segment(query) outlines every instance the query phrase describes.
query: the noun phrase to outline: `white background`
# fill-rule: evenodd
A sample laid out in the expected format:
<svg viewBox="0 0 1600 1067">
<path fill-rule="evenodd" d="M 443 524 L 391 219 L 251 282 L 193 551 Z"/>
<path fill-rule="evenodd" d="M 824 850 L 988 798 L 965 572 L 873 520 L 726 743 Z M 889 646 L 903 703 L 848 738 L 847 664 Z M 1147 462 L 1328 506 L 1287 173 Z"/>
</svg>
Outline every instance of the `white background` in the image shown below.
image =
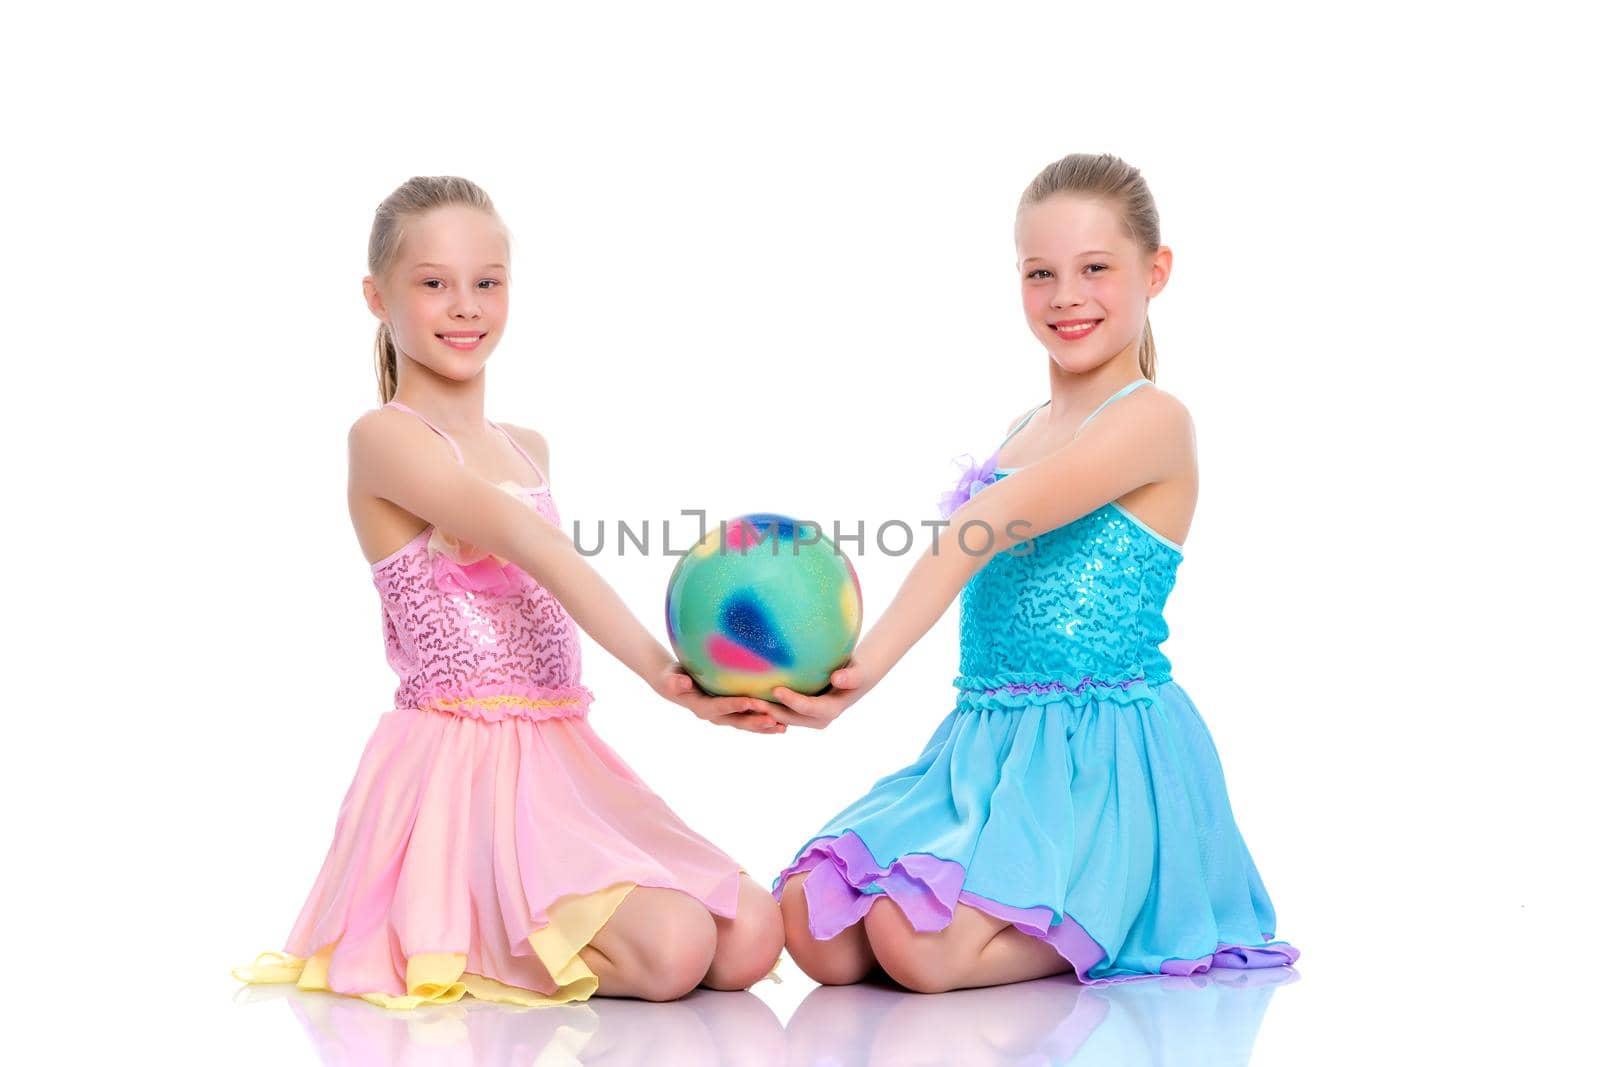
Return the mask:
<svg viewBox="0 0 1600 1067">
<path fill-rule="evenodd" d="M 410 174 L 460 173 L 487 188 L 514 235 L 511 327 L 489 364 L 488 414 L 547 434 L 557 501 L 569 523 L 774 510 L 828 521 L 929 519 L 961 453 L 989 454 L 1014 416 L 1046 398 L 1045 358 L 1023 324 L 1010 240 L 1017 195 L 1041 166 L 1070 151 L 1113 151 L 1141 167 L 1155 194 L 1175 271 L 1151 309 L 1162 386 L 1190 407 L 1201 447 L 1202 496 L 1169 609 L 1168 655 L 1218 741 L 1237 818 L 1302 962 L 1263 1017 L 1231 1038 L 1261 1064 L 1582 1055 L 1594 938 L 1592 604 L 1595 175 L 1587 39 L 1549 4 L 1261 6 L 691 4 L 542 13 L 527 6 L 277 4 L 253 8 L 82 5 L 12 16 L 5 72 L 5 464 L 10 491 L 5 913 L 14 1061 L 65 1062 L 145 1048 L 175 1062 L 316 1063 L 313 1045 L 284 1004 L 236 993 L 227 969 L 281 943 L 315 875 L 363 743 L 392 694 L 376 597 L 344 509 L 344 434 L 375 398 L 369 317 L 359 287 L 373 207 Z M 952 611 L 877 690 L 829 730 L 763 738 L 700 725 L 586 643 L 594 725 L 682 815 L 767 880 L 832 812 L 914 755 L 952 702 L 957 637 Z M 752 1039 L 687 1062 L 829 1062 L 780 1029 L 814 986 L 789 962 L 785 984 L 757 987 Z M 595 562 L 657 634 L 670 557 L 607 554 Z M 500 1062 L 454 1029 L 411 1022 L 409 1062 Z M 870 549 L 857 563 L 871 625 L 911 563 Z M 662 1063 L 680 1014 L 599 1010 Z M 1153 1014 L 1121 1062 L 1159 1062 L 1196 1040 Z M 937 1015 L 947 1025 L 1020 1016 L 1021 990 Z M 522 1062 L 567 1062 L 544 1017 L 516 1042 Z M 929 1062 L 881 1034 L 870 1062 Z"/>
</svg>

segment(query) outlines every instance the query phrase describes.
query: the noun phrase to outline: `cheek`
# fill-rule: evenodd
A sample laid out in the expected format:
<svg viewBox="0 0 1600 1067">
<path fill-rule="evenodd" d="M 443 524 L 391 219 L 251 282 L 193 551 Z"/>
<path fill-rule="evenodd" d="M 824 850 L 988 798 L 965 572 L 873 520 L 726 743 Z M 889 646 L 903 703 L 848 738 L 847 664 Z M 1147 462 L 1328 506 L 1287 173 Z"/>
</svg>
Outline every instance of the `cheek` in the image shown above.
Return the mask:
<svg viewBox="0 0 1600 1067">
<path fill-rule="evenodd" d="M 1124 312 L 1137 309 L 1138 303 L 1137 295 L 1130 286 L 1122 280 L 1107 279 L 1096 284 L 1093 290 L 1095 299 L 1106 308 Z"/>
<path fill-rule="evenodd" d="M 406 324 L 415 323 L 428 317 L 429 313 L 427 292 L 423 291 L 409 291 L 392 305 L 396 313 Z"/>
</svg>

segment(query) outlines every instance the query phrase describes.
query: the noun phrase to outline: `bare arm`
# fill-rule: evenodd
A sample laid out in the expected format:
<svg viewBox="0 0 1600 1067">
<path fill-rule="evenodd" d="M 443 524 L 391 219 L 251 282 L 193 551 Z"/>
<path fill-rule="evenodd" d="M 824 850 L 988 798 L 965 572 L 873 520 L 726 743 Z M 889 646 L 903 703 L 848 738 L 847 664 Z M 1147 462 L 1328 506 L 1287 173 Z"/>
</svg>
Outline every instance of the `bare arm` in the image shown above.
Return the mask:
<svg viewBox="0 0 1600 1067">
<path fill-rule="evenodd" d="M 1181 471 L 1191 450 L 1192 431 L 1187 412 L 1174 398 L 1162 397 L 1136 413 L 1129 410 L 1110 412 L 1086 429 L 1081 437 L 983 490 L 954 513 L 935 550 L 931 546 L 918 558 L 888 608 L 859 644 L 850 664 L 833 675 L 834 692 L 810 698 L 781 689 L 782 702 L 798 714 L 776 715 L 782 722 L 824 726 L 880 680 L 943 614 L 970 578 L 998 553 L 1071 522 L 1140 487 L 1170 478 Z M 972 524 L 966 538 L 967 552 L 957 537 L 966 524 Z"/>
<path fill-rule="evenodd" d="M 436 435 L 418 422 L 380 409 L 363 415 L 352 427 L 348 438 L 351 487 L 391 502 L 415 516 L 517 565 L 553 594 L 581 629 L 662 695 L 688 707 L 703 718 L 719 720 L 742 711 L 749 717 L 729 725 L 759 724 L 767 719 L 758 702 L 747 698 L 709 698 L 695 691 L 670 654 L 649 632 L 581 554 L 564 532 L 494 485 L 458 463 Z"/>
</svg>

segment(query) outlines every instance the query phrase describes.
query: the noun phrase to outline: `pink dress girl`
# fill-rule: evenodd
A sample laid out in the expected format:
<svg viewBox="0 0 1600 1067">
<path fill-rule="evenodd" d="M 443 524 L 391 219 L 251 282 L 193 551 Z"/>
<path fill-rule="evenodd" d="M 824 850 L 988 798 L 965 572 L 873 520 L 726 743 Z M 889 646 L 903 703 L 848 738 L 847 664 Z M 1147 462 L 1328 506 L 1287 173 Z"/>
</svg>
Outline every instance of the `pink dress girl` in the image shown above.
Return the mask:
<svg viewBox="0 0 1600 1067">
<path fill-rule="evenodd" d="M 331 990 L 397 1009 L 473 996 L 528 1005 L 583 1000 L 595 992 L 599 980 L 578 955 L 635 886 L 684 891 L 716 916 L 735 917 L 741 870 L 735 861 L 692 830 L 593 732 L 586 715 L 593 694 L 581 684 L 578 630 L 559 602 L 520 568 L 430 527 L 371 569 L 382 604 L 387 658 L 399 677 L 393 709 L 380 718 L 341 806 L 330 850 L 282 952 L 267 952 L 233 974 L 246 982 L 294 982 L 302 989 Z M 538 475 L 537 486 L 499 485 L 554 525 L 561 523 L 543 471 L 509 433 L 494 423 Z M 409 407 L 392 400 L 387 405 L 417 416 L 443 437 L 464 463 L 456 442 Z"/>
</svg>

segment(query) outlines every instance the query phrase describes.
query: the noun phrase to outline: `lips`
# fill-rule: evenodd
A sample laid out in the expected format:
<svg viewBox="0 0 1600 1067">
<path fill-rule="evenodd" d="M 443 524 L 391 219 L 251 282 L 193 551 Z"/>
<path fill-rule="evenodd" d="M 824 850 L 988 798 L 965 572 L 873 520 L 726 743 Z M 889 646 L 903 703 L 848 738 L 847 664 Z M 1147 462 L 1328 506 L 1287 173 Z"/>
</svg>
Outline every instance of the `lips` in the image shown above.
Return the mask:
<svg viewBox="0 0 1600 1067">
<path fill-rule="evenodd" d="M 1075 340 L 1086 336 L 1093 332 L 1102 320 L 1098 319 L 1075 319 L 1071 320 L 1060 320 L 1049 324 L 1058 337 L 1069 340 Z"/>
<path fill-rule="evenodd" d="M 454 348 L 465 350 L 469 350 L 477 346 L 485 335 L 481 332 L 454 332 L 435 334 L 444 342 Z"/>
</svg>

